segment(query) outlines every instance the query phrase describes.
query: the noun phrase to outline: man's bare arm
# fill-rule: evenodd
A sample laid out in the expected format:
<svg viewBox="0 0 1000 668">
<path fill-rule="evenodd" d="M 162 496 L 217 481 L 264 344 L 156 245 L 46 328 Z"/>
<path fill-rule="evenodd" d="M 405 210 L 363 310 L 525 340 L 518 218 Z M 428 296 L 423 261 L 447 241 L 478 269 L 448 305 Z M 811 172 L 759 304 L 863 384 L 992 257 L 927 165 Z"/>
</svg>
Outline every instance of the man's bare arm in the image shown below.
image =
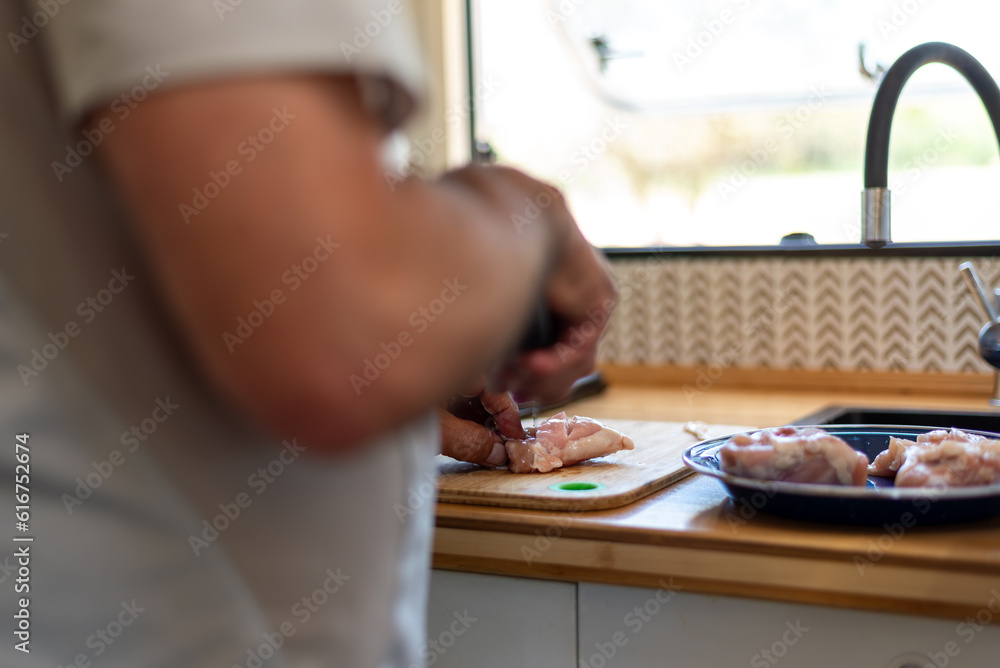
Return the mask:
<svg viewBox="0 0 1000 668">
<path fill-rule="evenodd" d="M 346 449 L 416 416 L 484 370 L 510 348 L 522 328 L 529 304 L 570 239 L 580 236 L 570 219 L 515 229 L 509 214 L 525 195 L 517 177 L 495 181 L 487 198 L 461 182 L 434 186 L 411 180 L 391 191 L 379 160 L 382 132 L 362 107 L 353 79 L 304 76 L 245 79 L 180 88 L 151 95 L 106 141 L 102 149 L 112 176 L 127 200 L 163 293 L 208 379 L 233 403 L 276 434 L 295 436 L 329 451 Z M 235 160 L 241 171 L 196 215 L 183 216 L 178 206 L 193 203 L 193 188 L 203 189 L 212 172 L 223 172 Z M 240 344 L 223 336 L 279 289 L 285 300 Z M 408 342 L 375 379 L 364 377 L 366 362 L 399 341 Z M 273 141 L 256 149 L 246 141 L 266 128 L 274 133 Z M 316 270 L 305 278 L 293 269 L 311 256 Z"/>
</svg>

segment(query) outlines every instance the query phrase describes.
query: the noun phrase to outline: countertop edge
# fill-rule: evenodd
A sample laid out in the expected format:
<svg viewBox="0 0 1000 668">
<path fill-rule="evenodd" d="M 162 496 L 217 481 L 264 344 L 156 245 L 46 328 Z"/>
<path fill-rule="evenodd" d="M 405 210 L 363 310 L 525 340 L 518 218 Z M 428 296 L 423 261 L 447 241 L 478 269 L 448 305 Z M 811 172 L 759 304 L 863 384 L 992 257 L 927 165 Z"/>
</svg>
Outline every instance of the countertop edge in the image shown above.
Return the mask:
<svg viewBox="0 0 1000 668">
<path fill-rule="evenodd" d="M 795 557 L 681 547 L 629 544 L 564 537 L 546 544 L 525 543 L 522 535 L 491 531 L 439 528 L 435 538 L 434 568 L 542 579 L 672 589 L 681 591 L 960 619 L 975 615 L 987 605 L 993 592 L 1000 588 L 996 573 L 953 572 L 945 579 L 938 568 L 879 563 L 868 578 L 859 577 L 854 562 L 841 559 L 802 559 Z"/>
</svg>

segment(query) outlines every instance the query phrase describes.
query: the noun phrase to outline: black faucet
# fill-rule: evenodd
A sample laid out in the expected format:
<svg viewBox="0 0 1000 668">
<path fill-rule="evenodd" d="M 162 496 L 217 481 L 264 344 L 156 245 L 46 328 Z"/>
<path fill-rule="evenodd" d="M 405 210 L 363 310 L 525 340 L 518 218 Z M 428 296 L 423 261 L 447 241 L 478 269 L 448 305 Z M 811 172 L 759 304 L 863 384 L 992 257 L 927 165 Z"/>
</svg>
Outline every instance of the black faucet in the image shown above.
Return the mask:
<svg viewBox="0 0 1000 668">
<path fill-rule="evenodd" d="M 862 210 L 862 243 L 873 248 L 880 248 L 891 241 L 890 226 L 890 192 L 888 188 L 888 156 L 891 125 L 896 105 L 903 87 L 916 70 L 929 63 L 942 63 L 954 68 L 968 80 L 984 104 L 1000 145 L 1000 89 L 985 68 L 967 52 L 951 44 L 939 42 L 929 42 L 914 47 L 903 54 L 886 72 L 877 90 L 869 122 L 866 145 Z"/>
</svg>

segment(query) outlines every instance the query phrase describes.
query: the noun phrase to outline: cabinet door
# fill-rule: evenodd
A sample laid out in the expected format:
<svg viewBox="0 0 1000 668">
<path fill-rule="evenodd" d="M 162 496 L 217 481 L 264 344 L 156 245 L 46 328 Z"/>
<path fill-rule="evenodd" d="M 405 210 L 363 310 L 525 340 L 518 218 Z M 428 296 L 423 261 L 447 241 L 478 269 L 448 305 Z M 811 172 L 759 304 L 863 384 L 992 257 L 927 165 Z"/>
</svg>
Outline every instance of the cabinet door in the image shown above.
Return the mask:
<svg viewBox="0 0 1000 668">
<path fill-rule="evenodd" d="M 984 592 L 982 611 L 970 621 L 951 620 L 688 593 L 666 583 L 658 589 L 579 584 L 579 668 L 716 668 L 742 666 L 757 668 L 863 668 L 983 668 L 1000 665 L 1000 591 Z"/>
<path fill-rule="evenodd" d="M 435 570 L 432 575 L 429 601 L 428 642 L 425 651 L 426 664 L 435 668 L 533 668 L 575 668 L 576 650 L 576 584 Z"/>
</svg>

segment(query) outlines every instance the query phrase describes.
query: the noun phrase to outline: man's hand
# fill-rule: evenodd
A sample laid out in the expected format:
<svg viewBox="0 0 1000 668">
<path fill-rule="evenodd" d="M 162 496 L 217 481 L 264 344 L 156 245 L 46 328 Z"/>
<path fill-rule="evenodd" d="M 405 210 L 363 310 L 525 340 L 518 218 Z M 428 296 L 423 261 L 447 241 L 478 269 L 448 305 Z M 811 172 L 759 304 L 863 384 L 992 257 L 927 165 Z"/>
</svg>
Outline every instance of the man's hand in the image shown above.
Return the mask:
<svg viewBox="0 0 1000 668">
<path fill-rule="evenodd" d="M 540 294 L 560 325 L 557 343 L 551 348 L 525 353 L 514 352 L 502 363 L 491 384 L 492 389 L 513 391 L 519 400 L 553 402 L 564 398 L 575 381 L 593 371 L 599 342 L 615 302 L 615 289 L 605 261 L 583 237 L 561 193 L 555 188 L 513 169 L 501 167 L 467 167 L 448 173 L 443 180 L 464 185 L 504 212 L 520 234 L 526 226 L 545 225 L 554 231 L 557 251 L 539 289 Z"/>
<path fill-rule="evenodd" d="M 442 453 L 455 459 L 491 467 L 503 466 L 508 460 L 504 443 L 505 439 L 522 439 L 527 436 L 522 428 L 517 406 L 509 393 L 484 391 L 473 397 L 461 396 L 452 399 L 446 409 L 439 409 L 442 435 Z"/>
</svg>

